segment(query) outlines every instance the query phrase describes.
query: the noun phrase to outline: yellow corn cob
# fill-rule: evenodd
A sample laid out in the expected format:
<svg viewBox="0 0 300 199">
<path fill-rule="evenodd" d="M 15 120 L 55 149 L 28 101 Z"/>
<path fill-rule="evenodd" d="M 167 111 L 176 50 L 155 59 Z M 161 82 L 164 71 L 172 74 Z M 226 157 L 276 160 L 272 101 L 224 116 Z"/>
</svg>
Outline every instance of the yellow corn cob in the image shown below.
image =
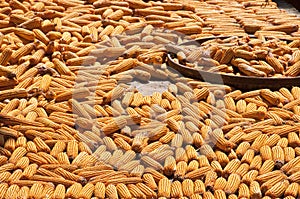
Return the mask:
<svg viewBox="0 0 300 199">
<path fill-rule="evenodd" d="M 269 54 L 266 58 L 266 60 L 268 63 L 269 64 L 273 67 L 276 72 L 277 73 L 278 73 L 282 74 L 284 70 L 284 68 L 281 63 L 280 63 L 278 59 L 277 59 L 272 56 L 269 56 Z"/>
<path fill-rule="evenodd" d="M 201 100 L 206 98 L 208 95 L 209 94 L 209 90 L 207 88 L 203 88 L 201 89 L 195 89 L 194 94 L 194 95 L 197 100 Z"/>
<path fill-rule="evenodd" d="M 9 162 L 14 163 L 16 163 L 18 161 L 26 154 L 27 150 L 23 147 L 19 147 L 15 149 L 11 156 L 9 160 Z"/>
<path fill-rule="evenodd" d="M 293 148 L 291 147 L 285 147 L 284 150 L 285 162 L 288 162 L 294 159 L 295 157 L 295 152 Z"/>
<path fill-rule="evenodd" d="M 94 193 L 95 197 L 104 198 L 105 196 L 105 184 L 101 182 L 97 182 L 95 185 L 95 189 Z"/>
<path fill-rule="evenodd" d="M 168 178 L 164 178 L 160 180 L 158 184 L 158 196 L 161 197 L 170 197 L 171 189 L 171 183 L 169 179 Z"/>
<path fill-rule="evenodd" d="M 43 185 L 41 183 L 37 183 L 33 185 L 30 189 L 29 193 L 29 197 L 36 197 L 36 196 L 40 197 L 42 195 L 43 191 Z"/>
<path fill-rule="evenodd" d="M 250 192 L 249 188 L 246 184 L 242 183 L 241 183 L 239 187 L 239 195 L 238 193 L 239 197 L 244 197 L 249 198 L 250 196 Z"/>
<path fill-rule="evenodd" d="M 235 160 L 231 160 L 226 166 L 223 171 L 225 175 L 226 173 L 227 177 L 229 174 L 233 173 L 237 170 L 241 163 L 238 159 L 233 159 Z"/>
<path fill-rule="evenodd" d="M 298 30 L 299 26 L 294 24 L 282 24 L 284 25 L 272 26 L 267 26 L 262 28 L 263 31 L 279 31 L 284 32 L 288 34 L 294 32 Z"/>
<path fill-rule="evenodd" d="M 44 57 L 45 51 L 44 49 L 38 49 L 32 56 L 29 60 L 30 62 L 30 64 L 34 65 L 39 63 L 42 59 Z"/>
<path fill-rule="evenodd" d="M 170 196 L 173 197 L 183 197 L 182 186 L 180 182 L 178 181 L 176 181 L 172 183 L 171 188 Z"/>
<path fill-rule="evenodd" d="M 267 63 L 268 62 L 262 61 L 260 59 L 259 63 L 261 67 L 262 65 L 261 70 L 268 74 L 274 75 L 275 73 L 275 69 Z"/>
<path fill-rule="evenodd" d="M 5 66 L 7 65 L 13 53 L 13 51 L 9 48 L 5 48 L 3 52 L 1 53 L 0 58 L 0 65 Z"/>
<path fill-rule="evenodd" d="M 119 197 L 130 199 L 128 198 L 132 198 L 131 194 L 128 189 L 126 185 L 122 183 L 119 184 L 118 183 L 116 187 L 118 192 L 118 194 L 121 196 Z"/>
<path fill-rule="evenodd" d="M 272 148 L 273 159 L 275 162 L 275 164 L 277 168 L 281 168 L 284 163 L 284 153 L 283 149 L 279 146 L 276 146 Z"/>
<path fill-rule="evenodd" d="M 269 137 L 267 135 L 263 134 L 259 136 L 254 140 L 254 141 L 251 146 L 251 150 L 252 149 L 255 151 L 259 151 L 262 146 L 263 148 L 263 146 L 266 142 Z"/>
<path fill-rule="evenodd" d="M 241 180 L 239 175 L 235 174 L 230 174 L 228 178 L 228 181 L 226 186 L 225 189 L 224 189 L 227 194 L 231 194 L 235 193 L 240 185 L 240 180 Z"/>
<path fill-rule="evenodd" d="M 28 197 L 29 192 L 29 188 L 27 186 L 23 186 L 23 188 L 22 186 L 17 194 L 17 197 Z"/>
<path fill-rule="evenodd" d="M 34 17 L 34 18 L 22 23 L 23 24 L 20 24 L 17 26 L 22 28 L 31 30 L 36 28 L 40 28 L 42 20 L 42 18 L 38 17 Z"/>
<path fill-rule="evenodd" d="M 69 75 L 71 74 L 71 72 L 67 66 L 62 62 L 56 58 L 52 60 L 54 61 L 53 62 L 55 66 L 55 67 L 58 71 L 60 74 Z"/>
<path fill-rule="evenodd" d="M 251 182 L 255 180 L 255 179 L 258 175 L 258 171 L 256 170 L 250 170 L 248 173 L 243 176 L 242 181 L 244 183 L 248 185 L 250 185 Z"/>
<path fill-rule="evenodd" d="M 245 50 L 238 49 L 234 51 L 234 56 L 238 58 L 241 58 L 247 60 L 251 60 L 256 59 L 256 55 L 252 52 L 249 52 Z"/>
<path fill-rule="evenodd" d="M 17 193 L 19 192 L 20 188 L 18 185 L 11 185 L 7 190 L 5 198 L 6 196 L 6 198 L 11 197 L 16 197 Z"/>
<path fill-rule="evenodd" d="M 124 14 L 125 13 L 121 10 L 118 10 L 112 13 L 107 16 L 107 19 L 115 20 L 116 21 L 122 18 Z"/>
<path fill-rule="evenodd" d="M 288 188 L 289 184 L 290 183 L 286 180 L 284 180 L 282 181 L 277 183 L 266 192 L 266 195 L 272 197 L 279 197 L 283 195 L 284 191 Z"/>
<path fill-rule="evenodd" d="M 144 184 L 143 183 L 139 183 L 136 185 L 146 196 L 151 197 L 156 197 L 157 195 L 156 193 Z"/>
<path fill-rule="evenodd" d="M 192 26 L 180 27 L 174 28 L 175 31 L 188 35 L 196 34 L 200 34 L 202 32 L 202 28 L 199 26 L 198 26 L 194 25 L 196 26 Z"/>
<path fill-rule="evenodd" d="M 259 170 L 261 168 L 262 162 L 262 158 L 259 156 L 255 156 L 252 161 L 249 167 L 249 169 L 255 169 Z"/>
<path fill-rule="evenodd" d="M 259 171 L 260 176 L 261 175 L 272 171 L 275 165 L 275 162 L 272 160 L 266 160 L 263 164 Z"/>
<path fill-rule="evenodd" d="M 10 60 L 12 63 L 16 63 L 21 57 L 27 55 L 34 49 L 35 45 L 36 44 L 31 43 L 26 45 L 25 45 L 20 48 L 12 53 Z"/>
<path fill-rule="evenodd" d="M 255 153 L 255 151 L 251 149 L 250 149 L 246 151 L 241 160 L 242 163 L 247 162 L 245 163 L 250 164 L 252 161 L 254 157 Z"/>
<path fill-rule="evenodd" d="M 82 188 L 82 185 L 79 183 L 76 183 L 72 184 L 69 188 L 66 193 L 66 197 L 74 197 L 78 196 L 78 195 L 80 192 Z"/>
<path fill-rule="evenodd" d="M 298 183 L 291 183 L 287 188 L 284 193 L 285 198 L 286 197 L 289 196 L 296 197 L 298 193 L 299 185 Z"/>
<path fill-rule="evenodd" d="M 289 61 L 288 60 L 289 64 L 293 65 L 297 63 L 299 60 L 300 62 L 300 50 L 295 50 L 297 51 L 294 51 Z M 294 42 L 289 43 L 291 44 Z"/>
<path fill-rule="evenodd" d="M 264 77 L 268 76 L 265 74 L 267 73 L 265 73 L 254 68 L 246 64 L 238 64 L 238 67 L 241 72 L 249 76 Z"/>
<path fill-rule="evenodd" d="M 15 28 L 14 31 L 15 34 L 27 40 L 32 41 L 33 41 L 35 37 L 33 32 L 29 30 L 22 28 Z"/>
<path fill-rule="evenodd" d="M 49 90 L 50 84 L 52 79 L 50 75 L 44 75 L 41 81 L 41 83 L 39 87 L 43 92 L 47 92 Z"/>
<path fill-rule="evenodd" d="M 300 71 L 300 61 L 297 62 L 288 69 L 285 73 L 286 76 L 290 76 L 294 77 L 299 75 Z"/>
<path fill-rule="evenodd" d="M 65 197 L 66 189 L 64 185 L 60 184 L 58 185 L 57 185 L 53 194 L 53 198 L 54 198 L 58 199 L 63 198 Z"/>
<path fill-rule="evenodd" d="M 184 177 L 187 179 L 197 179 L 197 178 L 202 176 L 206 174 L 205 173 L 211 170 L 212 169 L 208 167 L 205 167 L 198 169 L 190 172 L 185 175 Z"/>
</svg>

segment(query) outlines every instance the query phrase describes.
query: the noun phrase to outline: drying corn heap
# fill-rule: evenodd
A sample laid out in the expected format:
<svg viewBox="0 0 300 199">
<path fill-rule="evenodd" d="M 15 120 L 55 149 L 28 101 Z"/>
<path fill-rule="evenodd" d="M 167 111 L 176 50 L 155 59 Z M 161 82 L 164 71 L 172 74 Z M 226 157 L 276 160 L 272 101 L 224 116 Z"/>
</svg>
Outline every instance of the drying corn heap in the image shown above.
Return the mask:
<svg viewBox="0 0 300 199">
<path fill-rule="evenodd" d="M 300 72 L 300 49 L 299 51 L 300 44 L 300 40 L 294 40 L 289 43 L 274 38 L 266 41 L 266 38 L 261 39 L 230 37 L 225 39 L 212 39 L 200 44 L 202 45 L 174 46 L 170 45 L 168 48 L 176 52 L 177 57 L 176 62 L 182 64 L 187 64 L 187 66 L 210 72 L 219 72 L 232 75 L 242 75 L 262 77 L 296 77 Z"/>
<path fill-rule="evenodd" d="M 127 198 L 203 198 L 208 199 L 218 198 L 281 198 L 292 199 L 300 196 L 300 141 L 299 137 L 300 121 L 300 87 L 284 88 L 274 91 L 267 88 L 245 92 L 223 85 L 215 85 L 183 77 L 169 68 L 166 62 L 166 44 L 177 45 L 190 39 L 219 35 L 248 38 L 248 34 L 255 34 L 257 44 L 267 42 L 265 38 L 270 37 L 275 41 L 268 43 L 271 52 L 262 49 L 261 60 L 257 61 L 253 55 L 245 64 L 250 67 L 264 62 L 270 72 L 260 76 L 277 75 L 297 76 L 299 72 L 300 20 L 295 16 L 278 9 L 276 3 L 261 1 L 231 1 L 227 0 L 148 2 L 129 0 L 120 1 L 41 0 L 34 1 L 2 0 L 0 4 L 0 137 L 0 198 Z M 171 82 L 166 90 L 147 96 L 128 84 L 134 80 L 145 82 L 152 80 L 162 80 Z M 225 65 L 232 61 L 233 57 L 228 60 L 226 49 L 219 53 L 220 62 Z M 254 54 L 246 46 L 241 54 Z M 291 43 L 281 43 L 285 39 L 289 39 Z"/>
</svg>

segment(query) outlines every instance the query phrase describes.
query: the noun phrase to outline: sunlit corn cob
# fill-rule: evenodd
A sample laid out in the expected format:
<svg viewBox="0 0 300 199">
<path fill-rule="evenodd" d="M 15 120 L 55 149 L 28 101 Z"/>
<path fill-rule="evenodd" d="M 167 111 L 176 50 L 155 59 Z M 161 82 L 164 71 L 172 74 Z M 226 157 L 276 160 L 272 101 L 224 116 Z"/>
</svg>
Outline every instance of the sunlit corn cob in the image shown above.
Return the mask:
<svg viewBox="0 0 300 199">
<path fill-rule="evenodd" d="M 0 65 L 5 66 L 6 66 L 10 59 L 13 53 L 13 50 L 9 49 L 11 48 L 7 48 L 1 53 L 0 58 Z"/>
<path fill-rule="evenodd" d="M 224 189 L 227 194 L 231 194 L 235 193 L 238 189 L 238 188 L 240 185 L 240 180 L 241 180 L 239 175 L 235 174 L 230 174 L 232 175 L 229 175 L 226 187 Z"/>
<path fill-rule="evenodd" d="M 288 188 L 289 184 L 288 180 L 284 180 L 280 182 L 279 182 L 276 184 L 266 192 L 266 195 L 272 197 L 281 197 L 279 196 L 283 195 L 284 191 Z"/>
</svg>

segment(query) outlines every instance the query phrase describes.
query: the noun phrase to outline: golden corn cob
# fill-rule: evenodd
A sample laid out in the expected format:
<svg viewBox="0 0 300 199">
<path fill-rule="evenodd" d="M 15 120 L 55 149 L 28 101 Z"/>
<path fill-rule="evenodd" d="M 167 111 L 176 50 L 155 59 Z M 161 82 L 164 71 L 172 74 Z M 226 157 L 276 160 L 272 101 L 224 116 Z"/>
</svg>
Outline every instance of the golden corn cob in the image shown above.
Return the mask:
<svg viewBox="0 0 300 199">
<path fill-rule="evenodd" d="M 254 157 L 255 153 L 255 151 L 251 149 L 250 149 L 246 151 L 241 160 L 242 163 L 244 163 L 244 162 L 248 164 L 250 164 L 252 161 Z"/>
<path fill-rule="evenodd" d="M 42 59 L 45 53 L 45 50 L 43 49 L 38 49 L 32 56 L 29 60 L 30 62 L 30 64 L 34 65 L 39 63 Z"/>
<path fill-rule="evenodd" d="M 201 88 L 203 89 L 195 89 L 194 93 L 195 99 L 200 100 L 204 99 L 208 96 L 209 92 L 210 91 L 206 88 Z"/>
<path fill-rule="evenodd" d="M 34 40 L 34 33 L 32 31 L 22 28 L 15 28 L 14 31 L 15 34 L 27 40 L 32 41 Z"/>
<path fill-rule="evenodd" d="M 284 194 L 285 197 L 289 196 L 296 197 L 298 193 L 299 185 L 300 184 L 295 183 L 291 183 L 287 188 L 284 193 Z"/>
<path fill-rule="evenodd" d="M 234 51 L 234 56 L 240 58 L 247 60 L 251 60 L 256 59 L 256 55 L 252 52 L 245 51 L 245 50 L 238 49 Z"/>
<path fill-rule="evenodd" d="M 274 160 L 277 167 L 280 168 L 281 168 L 284 163 L 284 153 L 283 149 L 279 146 L 276 146 L 272 148 L 273 160 Z"/>
<path fill-rule="evenodd" d="M 238 159 L 234 159 L 230 161 L 226 166 L 223 171 L 224 175 L 228 176 L 229 174 L 233 173 L 237 170 L 241 163 Z"/>
<path fill-rule="evenodd" d="M 125 13 L 121 10 L 118 10 L 112 13 L 107 16 L 107 19 L 115 20 L 116 21 L 122 18 L 124 14 Z"/>
<path fill-rule="evenodd" d="M 238 67 L 241 72 L 249 76 L 264 77 L 268 76 L 265 74 L 267 73 L 265 73 L 254 68 L 246 64 L 239 64 Z"/>
<path fill-rule="evenodd" d="M 69 188 L 66 193 L 66 197 L 77 197 L 80 192 L 82 188 L 82 185 L 79 183 L 76 183 L 72 184 Z"/>
<path fill-rule="evenodd" d="M 291 147 L 288 147 L 284 148 L 284 151 L 285 161 L 288 162 L 294 159 L 295 157 L 295 152 L 293 148 Z"/>
<path fill-rule="evenodd" d="M 239 197 L 244 197 L 249 198 L 250 196 L 250 192 L 249 188 L 246 184 L 242 183 L 241 185 L 240 183 L 239 190 Z"/>
<path fill-rule="evenodd" d="M 66 61 L 66 65 L 71 66 L 86 65 L 90 65 L 95 63 L 97 58 L 93 56 L 82 56 L 84 57 L 80 57 L 72 58 Z"/>
<path fill-rule="evenodd" d="M 173 197 L 181 197 L 183 196 L 182 187 L 181 183 L 178 181 L 176 181 L 172 183 L 171 188 L 170 196 Z"/>
<path fill-rule="evenodd" d="M 263 164 L 259 171 L 260 176 L 261 175 L 272 171 L 275 165 L 275 162 L 272 160 L 266 160 Z"/>
<path fill-rule="evenodd" d="M 262 28 L 262 30 L 267 31 L 279 31 L 284 32 L 288 34 L 294 32 L 298 30 L 299 26 L 294 24 L 282 24 L 284 25 L 274 26 L 267 26 Z"/>
<path fill-rule="evenodd" d="M 101 198 L 105 198 L 105 184 L 100 182 L 97 182 L 95 185 L 94 196 L 97 197 Z"/>
<path fill-rule="evenodd" d="M 194 25 L 196 26 L 192 26 L 180 27 L 174 28 L 174 31 L 176 31 L 183 34 L 189 35 L 196 34 L 200 34 L 202 32 L 202 28 L 199 26 L 198 26 Z"/>
<path fill-rule="evenodd" d="M 262 89 L 261 92 L 261 96 L 265 99 L 270 103 L 273 105 L 278 105 L 280 102 L 279 97 L 271 91 L 267 89 Z"/>
<path fill-rule="evenodd" d="M 227 184 L 225 188 L 224 188 L 226 193 L 228 194 L 232 194 L 235 193 L 240 185 L 240 180 L 241 180 L 239 175 L 235 174 L 230 174 L 232 175 L 229 175 Z"/>
<path fill-rule="evenodd" d="M 288 188 L 289 184 L 288 180 L 284 180 L 280 182 L 279 182 L 276 184 L 266 192 L 266 195 L 272 197 L 279 197 L 283 195 L 284 191 Z"/>
<path fill-rule="evenodd" d="M 258 197 L 258 198 L 262 197 L 262 193 L 261 192 L 259 183 L 257 181 L 253 181 L 252 183 L 251 181 L 250 188 L 250 195 L 254 197 Z"/>
<path fill-rule="evenodd" d="M 295 65 L 293 64 L 297 63 L 299 60 L 300 62 L 300 50 L 295 50 L 297 51 L 294 51 L 289 61 L 288 60 L 289 64 Z M 289 43 L 291 44 L 294 42 Z"/>
<path fill-rule="evenodd" d="M 118 183 L 116 187 L 118 192 L 118 194 L 121 196 L 119 197 L 130 199 L 128 198 L 132 198 L 131 194 L 126 185 L 122 183 L 119 184 Z"/>
<path fill-rule="evenodd" d="M 208 167 L 204 167 L 199 169 L 198 169 L 190 172 L 185 175 L 184 178 L 189 179 L 196 179 L 200 177 L 206 175 L 204 174 L 212 169 Z"/>
<path fill-rule="evenodd" d="M 248 185 L 253 181 L 255 180 L 255 179 L 258 175 L 258 171 L 256 170 L 252 170 L 250 171 L 246 174 L 243 176 L 242 181 L 244 183 Z"/>
<path fill-rule="evenodd" d="M 65 196 L 66 189 L 64 185 L 60 184 L 58 185 L 57 185 L 53 194 L 53 198 L 58 198 L 56 199 L 64 198 Z"/>
<path fill-rule="evenodd" d="M 268 55 L 266 58 L 266 60 L 268 63 L 269 64 L 273 67 L 276 72 L 277 73 L 278 73 L 282 74 L 284 70 L 284 68 L 280 62 L 279 61 L 279 60 L 272 56 Z"/>
<path fill-rule="evenodd" d="M 263 66 L 259 68 L 264 72 L 268 74 L 274 75 L 275 73 L 275 69 L 267 63 L 268 62 L 262 61 L 260 60 L 259 62 L 260 66 Z"/>
<path fill-rule="evenodd" d="M 5 66 L 7 65 L 13 53 L 13 52 L 14 51 L 9 48 L 5 48 L 3 52 L 1 53 L 0 58 L 0 65 Z"/>
<path fill-rule="evenodd" d="M 35 45 L 36 44 L 31 43 L 26 45 L 25 45 L 20 48 L 12 53 L 10 60 L 12 63 L 16 63 L 21 57 L 27 55 L 34 49 Z"/>
<path fill-rule="evenodd" d="M 160 180 L 158 184 L 158 196 L 163 197 L 169 197 L 171 192 L 171 182 L 168 180 L 170 179 L 164 178 Z"/>
<path fill-rule="evenodd" d="M 55 67 L 60 74 L 65 75 L 70 75 L 71 73 L 71 72 L 67 66 L 62 62 L 56 58 L 52 60 L 54 61 L 53 62 L 55 66 Z"/>
<path fill-rule="evenodd" d="M 20 24 L 17 26 L 22 28 L 31 30 L 36 28 L 40 28 L 42 20 L 42 18 L 38 17 L 34 17 L 34 18 L 22 23 L 23 24 Z"/>
<path fill-rule="evenodd" d="M 297 62 L 288 69 L 285 73 L 286 76 L 291 76 L 293 77 L 298 76 L 299 72 L 300 73 L 299 69 L 300 65 L 300 61 Z"/>
<path fill-rule="evenodd" d="M 41 83 L 39 87 L 43 92 L 47 92 L 49 89 L 51 82 L 52 79 L 50 75 L 44 75 L 41 81 Z"/>
<path fill-rule="evenodd" d="M 9 162 L 16 163 L 18 161 L 26 154 L 27 150 L 23 147 L 19 147 L 15 149 L 11 156 L 9 160 Z"/>
</svg>

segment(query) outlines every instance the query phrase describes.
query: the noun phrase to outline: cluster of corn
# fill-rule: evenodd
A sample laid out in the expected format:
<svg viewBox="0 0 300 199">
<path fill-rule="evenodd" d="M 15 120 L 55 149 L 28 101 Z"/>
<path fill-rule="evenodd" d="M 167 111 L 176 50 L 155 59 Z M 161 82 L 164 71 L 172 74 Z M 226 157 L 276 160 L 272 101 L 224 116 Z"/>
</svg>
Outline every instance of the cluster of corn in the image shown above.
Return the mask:
<svg viewBox="0 0 300 199">
<path fill-rule="evenodd" d="M 225 25 L 214 32 L 208 27 L 217 22 L 210 19 L 213 15 L 201 18 L 202 8 L 207 5 L 207 11 L 219 3 L 216 9 L 220 10 L 220 1 L 143 2 L 134 0 L 118 1 L 43 0 L 25 1 L 9 0 L 0 3 L 0 136 L 0 198 L 177 198 L 247 198 L 251 196 L 269 198 L 296 198 L 299 194 L 299 154 L 300 88 L 296 87 L 290 90 L 283 88 L 275 92 L 265 89 L 247 92 L 233 91 L 227 85 L 213 85 L 181 77 L 167 68 L 165 61 L 166 52 L 165 44 L 171 43 L 176 44 L 184 41 L 184 35 L 190 35 L 194 38 L 209 34 L 230 34 Z M 147 83 L 150 79 L 168 80 L 173 82 L 166 91 L 145 96 L 135 89 L 127 85 L 134 78 Z M 232 13 L 235 9 L 245 9 L 240 4 L 234 3 L 219 13 Z M 244 34 L 239 27 L 232 34 Z M 169 30 L 154 30 L 158 26 Z"/>
<path fill-rule="evenodd" d="M 126 90 L 126 84 L 120 84 L 104 94 L 102 103 L 95 100 L 93 108 L 87 99 L 80 104 L 76 99 L 60 102 L 46 102 L 33 97 L 28 100 L 18 96 L 7 103 L 1 103 L 1 122 L 5 124 L 0 129 L 1 154 L 0 159 L 1 198 L 17 197 L 34 198 L 92 198 L 150 198 L 154 197 L 171 198 L 187 197 L 194 198 L 221 198 L 254 197 L 274 198 L 278 197 L 295 198 L 298 194 L 300 180 L 298 170 L 300 163 L 299 155 L 300 88 L 296 87 L 290 90 L 283 88 L 275 92 L 265 89 L 243 93 L 239 90 L 231 91 L 229 87 L 213 85 L 191 80 L 187 85 L 181 82 L 170 84 L 168 90 L 162 93 L 155 93 L 151 96 L 144 96 L 139 92 Z M 20 113 L 15 117 L 11 116 L 16 112 Z M 76 95 L 79 99 L 85 96 Z"/>
<path fill-rule="evenodd" d="M 271 2 L 267 5 L 262 1 L 247 1 L 242 3 L 246 8 L 246 12 L 237 14 L 232 16 L 242 25 L 247 33 L 254 33 L 259 30 L 265 31 L 274 31 L 273 35 L 280 35 L 283 33 L 292 34 L 295 36 L 299 35 L 298 29 L 300 24 L 298 18 L 295 14 L 289 14 L 285 12 L 287 11 L 280 10 L 276 8 L 276 3 Z"/>
<path fill-rule="evenodd" d="M 226 0 L 219 1 L 211 0 L 213 1 L 208 1 L 193 3 L 196 7 L 195 11 L 204 21 L 205 26 L 201 29 L 203 34 L 214 35 L 238 35 L 240 36 L 245 35 L 245 32 L 253 34 L 257 31 L 263 30 L 264 34 L 287 38 L 289 34 L 299 37 L 299 26 L 300 24 L 298 18 L 295 14 L 289 14 L 282 10 L 278 10 L 276 3 L 272 2 L 266 3 L 266 0 L 254 1 L 250 0 L 246 1 L 230 1 L 230 3 Z"/>
<path fill-rule="evenodd" d="M 231 1 L 229 4 L 228 1 L 197 1 L 192 4 L 196 6 L 195 13 L 203 19 L 203 23 L 204 25 L 202 29 L 202 35 L 193 35 L 190 37 L 194 38 L 206 36 L 217 35 L 236 35 L 241 36 L 246 34 L 243 28 L 235 19 L 230 16 L 235 13 L 240 12 L 244 12 L 244 6 L 235 1 Z"/>
<path fill-rule="evenodd" d="M 263 35 L 258 35 L 258 38 L 250 38 L 246 37 L 240 38 L 234 37 L 230 37 L 226 39 L 215 39 L 205 42 L 200 46 L 193 45 L 180 47 L 173 48 L 177 56 L 176 61 L 187 65 L 187 66 L 194 67 L 211 72 L 217 72 L 235 75 L 243 75 L 261 77 L 294 77 L 300 75 L 300 40 L 294 40 L 290 42 L 282 41 L 278 39 L 266 39 Z"/>
</svg>

